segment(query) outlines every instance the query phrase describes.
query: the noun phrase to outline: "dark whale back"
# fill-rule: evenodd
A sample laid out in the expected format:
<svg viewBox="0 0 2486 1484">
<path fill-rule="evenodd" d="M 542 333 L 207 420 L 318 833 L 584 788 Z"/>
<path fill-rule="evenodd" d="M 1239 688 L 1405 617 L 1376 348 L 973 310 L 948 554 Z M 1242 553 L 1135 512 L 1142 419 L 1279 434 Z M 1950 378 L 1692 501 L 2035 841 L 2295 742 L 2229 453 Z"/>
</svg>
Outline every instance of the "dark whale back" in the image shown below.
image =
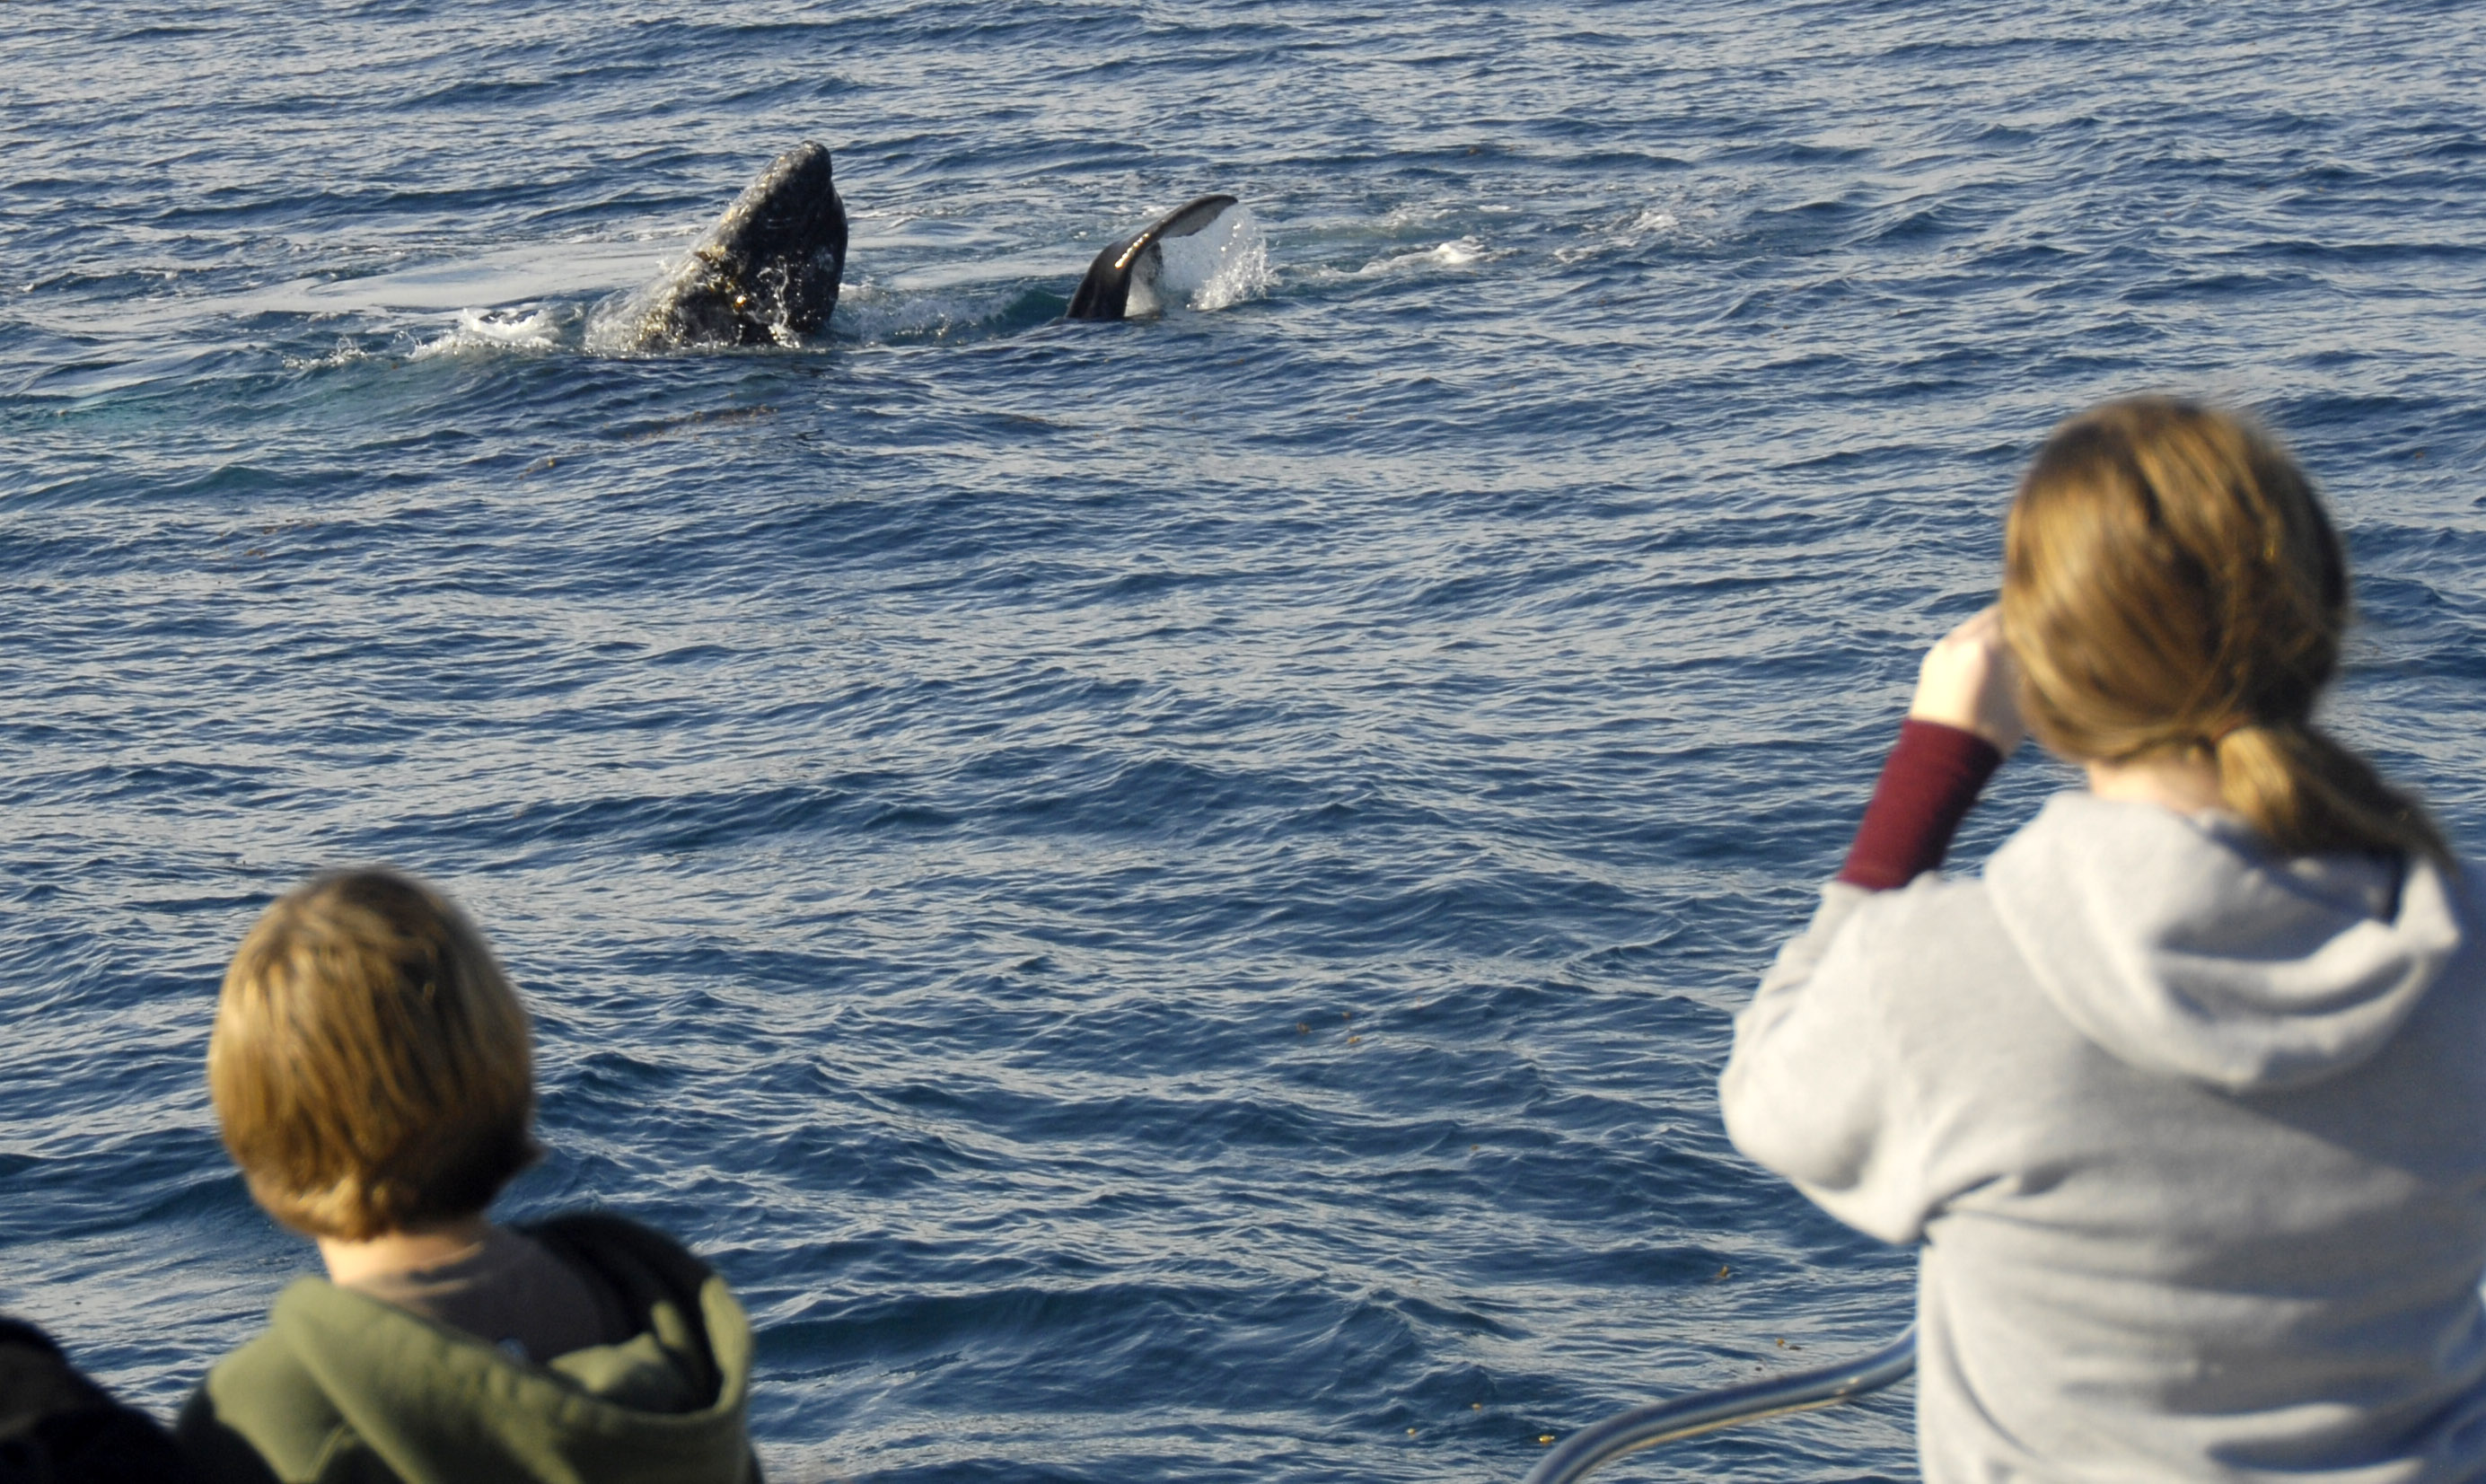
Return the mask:
<svg viewBox="0 0 2486 1484">
<path fill-rule="evenodd" d="M 1152 284 L 1162 264 L 1161 245 L 1165 240 L 1198 234 L 1237 203 L 1237 198 L 1224 193 L 1200 197 L 1133 234 L 1109 245 L 1098 254 L 1075 292 L 1065 317 L 1091 321 L 1120 319 L 1126 315 L 1133 283 Z"/>
<path fill-rule="evenodd" d="M 633 339 L 641 348 L 797 344 L 824 330 L 838 298 L 848 236 L 846 213 L 834 186 L 830 152 L 818 143 L 807 142 L 780 155 L 734 201 L 641 313 Z"/>
</svg>

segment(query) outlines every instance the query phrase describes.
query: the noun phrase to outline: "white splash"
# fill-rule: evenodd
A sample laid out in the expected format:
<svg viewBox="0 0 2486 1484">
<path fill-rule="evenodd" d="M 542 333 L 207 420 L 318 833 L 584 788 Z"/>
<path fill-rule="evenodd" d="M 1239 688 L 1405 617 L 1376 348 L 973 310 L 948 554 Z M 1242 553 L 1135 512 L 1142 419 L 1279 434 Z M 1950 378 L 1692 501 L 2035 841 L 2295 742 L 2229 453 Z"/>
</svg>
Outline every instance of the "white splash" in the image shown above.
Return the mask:
<svg viewBox="0 0 2486 1484">
<path fill-rule="evenodd" d="M 419 360 L 475 350 L 535 350 L 554 348 L 560 342 L 559 329 L 553 310 L 542 307 L 527 309 L 460 309 L 456 329 L 417 346 L 410 359 Z"/>
<path fill-rule="evenodd" d="M 1136 316 L 1154 312 L 1162 304 L 1184 304 L 1195 310 L 1211 313 L 1263 294 L 1273 281 L 1265 235 L 1249 207 L 1238 204 L 1220 213 L 1209 226 L 1190 235 L 1163 240 L 1159 246 L 1161 265 L 1150 296 L 1155 302 L 1142 306 L 1136 282 L 1129 313 Z"/>
<path fill-rule="evenodd" d="M 330 370 L 373 358 L 372 353 L 348 339 L 341 337 L 329 352 L 315 357 L 286 356 L 282 364 L 290 371 Z"/>
<path fill-rule="evenodd" d="M 1482 260 L 1488 254 L 1485 244 L 1470 234 L 1454 240 L 1444 242 L 1432 248 L 1373 260 L 1358 270 L 1358 276 L 1375 276 L 1427 266 L 1464 267 Z"/>
</svg>

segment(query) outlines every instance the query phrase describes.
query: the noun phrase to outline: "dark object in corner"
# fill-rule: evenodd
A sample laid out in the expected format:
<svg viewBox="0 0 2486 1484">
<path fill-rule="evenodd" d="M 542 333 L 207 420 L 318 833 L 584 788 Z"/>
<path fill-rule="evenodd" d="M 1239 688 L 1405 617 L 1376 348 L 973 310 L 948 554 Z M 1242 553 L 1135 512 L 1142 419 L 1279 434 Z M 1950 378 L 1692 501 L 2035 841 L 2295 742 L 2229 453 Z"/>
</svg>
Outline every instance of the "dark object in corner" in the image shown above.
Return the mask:
<svg viewBox="0 0 2486 1484">
<path fill-rule="evenodd" d="M 21 1321 L 0 1316 L 0 1484 L 186 1484 L 195 1477 L 166 1430 L 144 1412 L 122 1405 L 72 1367 L 57 1345 L 40 1330 Z"/>
</svg>

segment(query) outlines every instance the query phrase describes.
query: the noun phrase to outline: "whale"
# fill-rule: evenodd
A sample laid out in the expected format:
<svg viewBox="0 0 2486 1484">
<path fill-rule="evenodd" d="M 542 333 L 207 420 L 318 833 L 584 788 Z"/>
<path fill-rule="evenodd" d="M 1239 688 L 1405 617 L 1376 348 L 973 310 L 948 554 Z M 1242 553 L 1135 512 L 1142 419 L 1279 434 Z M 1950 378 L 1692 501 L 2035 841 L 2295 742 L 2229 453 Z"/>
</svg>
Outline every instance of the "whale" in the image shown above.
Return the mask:
<svg viewBox="0 0 2486 1484">
<path fill-rule="evenodd" d="M 645 351 L 698 347 L 801 344 L 824 331 L 838 299 L 849 234 L 844 206 L 835 188 L 830 151 L 816 142 L 804 142 L 779 155 L 747 186 L 672 271 L 633 298 L 624 344 Z"/>
<path fill-rule="evenodd" d="M 596 344 L 641 352 L 745 346 L 800 346 L 824 334 L 839 297 L 848 243 L 848 216 L 835 185 L 830 151 L 809 140 L 775 157 L 665 276 L 597 314 Z M 1167 245 L 1182 248 L 1240 207 L 1236 196 L 1218 193 L 1199 197 L 1099 251 L 1074 292 L 1064 317 L 1075 320 L 1116 320 L 1160 314 L 1168 299 L 1188 291 L 1182 279 L 1203 265 L 1188 259 L 1170 276 Z M 1190 258 L 1226 250 L 1213 238 Z"/>
<path fill-rule="evenodd" d="M 1098 252 L 1074 294 L 1064 317 L 1074 320 L 1115 320 L 1160 312 L 1164 304 L 1156 289 L 1165 270 L 1164 244 L 1200 234 L 1239 205 L 1236 197 L 1225 194 L 1202 195 Z"/>
</svg>

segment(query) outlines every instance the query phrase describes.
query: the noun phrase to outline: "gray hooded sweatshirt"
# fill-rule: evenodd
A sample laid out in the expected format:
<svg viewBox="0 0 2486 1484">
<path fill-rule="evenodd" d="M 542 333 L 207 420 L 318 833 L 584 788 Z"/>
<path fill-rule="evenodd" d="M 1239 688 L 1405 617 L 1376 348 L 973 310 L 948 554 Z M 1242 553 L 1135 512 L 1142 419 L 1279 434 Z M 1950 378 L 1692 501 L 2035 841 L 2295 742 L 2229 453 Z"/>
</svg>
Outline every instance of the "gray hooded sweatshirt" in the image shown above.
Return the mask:
<svg viewBox="0 0 2486 1484">
<path fill-rule="evenodd" d="M 2474 873 L 2356 856 L 2274 857 L 2236 820 L 2065 793 L 2010 839 L 1976 880 L 1929 875 L 1884 894 L 1832 883 L 1809 928 L 1784 948 L 1738 1024 L 1721 1095 L 1733 1142 L 1841 1220 L 1886 1242 L 1920 1244 L 1919 1443 L 1927 1480 L 2352 1480 L 2366 1484 L 2486 1479 L 2486 967 Z"/>
</svg>

